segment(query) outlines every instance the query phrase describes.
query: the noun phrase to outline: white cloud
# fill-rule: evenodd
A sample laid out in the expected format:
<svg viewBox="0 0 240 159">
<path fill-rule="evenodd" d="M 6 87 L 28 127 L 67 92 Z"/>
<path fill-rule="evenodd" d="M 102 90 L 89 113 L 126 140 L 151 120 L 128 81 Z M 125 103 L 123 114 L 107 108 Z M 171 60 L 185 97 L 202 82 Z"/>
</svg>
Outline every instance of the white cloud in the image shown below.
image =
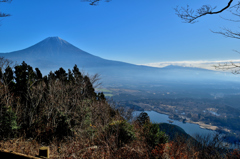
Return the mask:
<svg viewBox="0 0 240 159">
<path fill-rule="evenodd" d="M 154 67 L 158 67 L 160 68 L 165 67 L 169 65 L 172 65 L 186 67 L 195 67 L 202 68 L 206 69 L 215 70 L 214 64 L 215 65 L 226 63 L 232 62 L 240 64 L 240 59 L 236 59 L 238 60 L 225 60 L 209 61 L 174 61 L 158 62 L 154 63 L 142 64 L 141 65 Z"/>
</svg>

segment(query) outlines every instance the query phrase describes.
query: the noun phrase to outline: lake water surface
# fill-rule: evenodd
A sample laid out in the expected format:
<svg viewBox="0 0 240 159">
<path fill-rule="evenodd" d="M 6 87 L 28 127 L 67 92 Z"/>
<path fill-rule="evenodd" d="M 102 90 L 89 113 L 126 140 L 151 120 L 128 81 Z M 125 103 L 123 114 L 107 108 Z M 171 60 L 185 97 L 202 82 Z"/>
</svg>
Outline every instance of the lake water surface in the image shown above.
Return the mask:
<svg viewBox="0 0 240 159">
<path fill-rule="evenodd" d="M 175 120 L 169 119 L 168 115 L 164 114 L 161 114 L 154 111 L 144 111 L 149 115 L 151 122 L 158 123 L 169 123 L 168 119 L 169 120 L 174 121 L 172 124 L 176 125 L 184 129 L 186 133 L 187 133 L 193 137 L 195 137 L 196 134 L 203 135 L 205 135 L 204 136 L 209 134 L 213 135 L 217 132 L 211 130 L 205 129 L 200 128 L 200 126 L 196 124 L 189 123 L 185 123 Z M 138 116 L 142 111 L 135 111 L 134 114 L 134 116 Z"/>
</svg>

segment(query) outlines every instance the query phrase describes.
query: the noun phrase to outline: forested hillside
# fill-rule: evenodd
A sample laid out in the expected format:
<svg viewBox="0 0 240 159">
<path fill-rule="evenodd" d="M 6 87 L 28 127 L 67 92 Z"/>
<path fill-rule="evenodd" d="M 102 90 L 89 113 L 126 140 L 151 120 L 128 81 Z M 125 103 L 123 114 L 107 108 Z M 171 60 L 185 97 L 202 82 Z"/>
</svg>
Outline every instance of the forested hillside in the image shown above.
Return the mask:
<svg viewBox="0 0 240 159">
<path fill-rule="evenodd" d="M 7 59 L 1 58 L 0 61 L 1 66 L 0 79 L 0 150 L 4 149 L 34 156 L 38 154 L 38 150 L 41 145 L 50 146 L 50 158 L 172 158 L 181 158 L 185 157 L 190 158 L 206 158 L 204 157 L 218 158 L 221 156 L 224 158 L 235 157 L 239 157 L 239 152 L 235 150 L 227 149 L 221 145 L 221 141 L 215 142 L 216 140 L 206 143 L 201 139 L 197 142 L 186 135 L 176 135 L 171 131 L 172 127 L 151 123 L 147 113 L 141 113 L 136 119 L 129 122 L 125 111 L 121 109 L 115 109 L 106 99 L 103 93 L 96 93 L 93 85 L 97 80 L 97 76 L 89 77 L 81 73 L 76 65 L 71 70 L 65 71 L 62 67 L 44 77 L 38 68 L 33 69 L 31 66 L 24 62 L 20 65 L 15 65 Z"/>
<path fill-rule="evenodd" d="M 96 121 L 100 118 L 104 124 L 106 116 L 114 117 L 116 114 L 107 103 L 103 94 L 101 93 L 95 94 L 90 78 L 82 75 L 76 65 L 74 67 L 72 71 L 70 70 L 67 72 L 62 68 L 43 77 L 39 69 L 37 67 L 35 70 L 24 62 L 22 64 L 14 67 L 8 66 L 0 73 L 1 81 L 1 124 L 4 129 L 1 130 L 1 138 L 6 137 L 12 137 L 19 133 L 25 133 L 27 137 L 40 137 L 48 135 L 48 139 L 54 136 L 61 138 L 65 136 L 73 136 L 75 133 L 80 131 L 90 124 L 96 125 Z M 97 109 L 97 107 L 102 109 L 101 111 Z"/>
</svg>

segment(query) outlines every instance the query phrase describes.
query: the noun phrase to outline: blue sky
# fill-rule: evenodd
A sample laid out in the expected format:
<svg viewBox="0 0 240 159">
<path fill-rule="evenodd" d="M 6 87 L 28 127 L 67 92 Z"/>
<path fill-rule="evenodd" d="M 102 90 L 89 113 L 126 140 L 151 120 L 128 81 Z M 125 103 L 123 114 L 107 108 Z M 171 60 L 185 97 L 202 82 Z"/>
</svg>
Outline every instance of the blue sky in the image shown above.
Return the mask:
<svg viewBox="0 0 240 159">
<path fill-rule="evenodd" d="M 83 50 L 102 58 L 127 62 L 135 64 L 141 64 L 154 63 L 168 61 L 202 61 L 227 60 L 240 59 L 240 55 L 232 50 L 240 50 L 239 45 L 239 40 L 224 37 L 220 35 L 211 33 L 210 29 L 216 31 L 220 30 L 220 27 L 229 27 L 237 30 L 238 23 L 229 22 L 222 19 L 217 15 L 206 16 L 201 18 L 198 23 L 192 24 L 182 23 L 181 19 L 176 16 L 173 8 L 177 6 L 185 6 L 188 4 L 194 8 L 198 8 L 204 4 L 209 4 L 218 5 L 219 9 L 227 4 L 225 0 L 161 0 L 113 0 L 108 3 L 102 2 L 97 6 L 91 6 L 87 3 L 80 0 L 14 0 L 10 3 L 0 3 L 0 10 L 11 14 L 11 17 L 1 19 L 0 34 L 0 52 L 2 53 L 14 51 L 26 48 L 50 36 L 58 36 Z M 230 13 L 226 12 L 221 16 L 229 18 Z"/>
</svg>

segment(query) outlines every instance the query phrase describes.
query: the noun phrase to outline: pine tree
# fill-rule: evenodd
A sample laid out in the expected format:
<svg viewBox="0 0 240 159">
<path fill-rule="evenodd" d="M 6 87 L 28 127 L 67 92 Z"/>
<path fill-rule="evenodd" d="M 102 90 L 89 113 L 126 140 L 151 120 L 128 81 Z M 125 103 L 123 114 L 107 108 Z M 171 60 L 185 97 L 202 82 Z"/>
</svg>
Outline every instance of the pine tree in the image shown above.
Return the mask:
<svg viewBox="0 0 240 159">
<path fill-rule="evenodd" d="M 55 71 L 55 77 L 62 81 L 65 81 L 66 83 L 67 79 L 67 74 L 65 70 L 61 67 L 61 68 L 58 69 L 60 70 Z"/>
<path fill-rule="evenodd" d="M 38 69 L 40 68 L 35 68 L 36 74 L 38 80 L 42 79 L 42 74 L 40 70 Z"/>
<path fill-rule="evenodd" d="M 88 98 L 92 98 L 96 97 L 96 94 L 88 76 L 84 76 L 83 81 L 84 79 L 84 86 L 83 91 L 84 95 Z"/>
</svg>

